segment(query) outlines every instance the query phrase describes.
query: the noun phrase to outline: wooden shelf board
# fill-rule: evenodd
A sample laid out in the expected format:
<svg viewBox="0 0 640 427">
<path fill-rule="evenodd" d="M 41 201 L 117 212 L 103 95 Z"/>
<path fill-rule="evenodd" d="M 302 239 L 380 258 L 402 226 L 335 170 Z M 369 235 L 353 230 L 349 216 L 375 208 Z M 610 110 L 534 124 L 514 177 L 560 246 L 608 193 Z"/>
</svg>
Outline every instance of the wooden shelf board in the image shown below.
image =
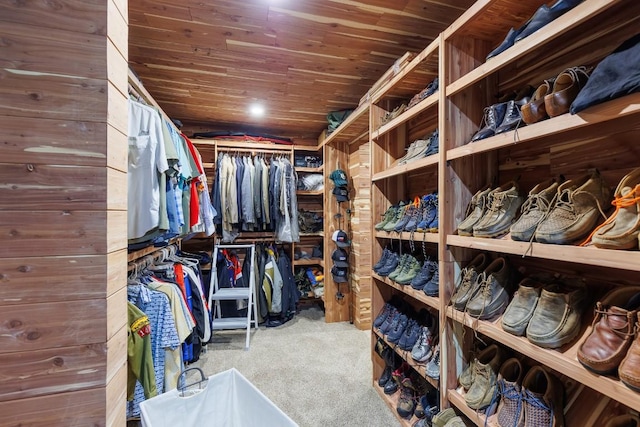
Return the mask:
<svg viewBox="0 0 640 427">
<path fill-rule="evenodd" d="M 315 259 L 311 258 L 313 259 L 302 259 L 294 260 L 293 263 L 294 266 L 313 266 L 311 265 L 321 266 L 324 270 L 324 260 L 322 259 Z"/>
<path fill-rule="evenodd" d="M 321 166 L 313 168 L 314 167 L 294 167 L 294 168 L 296 172 L 313 173 L 322 173 L 324 169 L 324 165 L 321 165 Z"/>
<path fill-rule="evenodd" d="M 538 31 L 522 40 L 500 54 L 489 60 L 455 81 L 450 83 L 446 88 L 446 96 L 451 96 L 469 87 L 526 55 L 530 55 L 534 52 L 544 50 L 547 44 L 562 37 L 567 32 L 588 20 L 600 14 L 618 2 L 618 0 L 600 0 L 598 1 L 585 1 L 545 26 L 543 31 Z M 484 8 L 488 2 L 483 1 L 481 7 L 473 8 L 476 13 Z M 452 35 L 451 31 L 445 31 L 445 38 Z"/>
<path fill-rule="evenodd" d="M 411 356 L 411 351 L 406 351 L 401 349 L 395 344 L 390 342 L 378 331 L 374 329 L 373 332 L 376 336 L 380 338 L 391 348 L 396 352 L 396 354 L 409 364 L 409 366 L 413 369 L 423 378 L 431 385 L 436 389 L 439 389 L 439 380 L 436 380 L 430 377 L 426 374 L 426 363 L 419 363 L 414 360 Z"/>
<path fill-rule="evenodd" d="M 603 123 L 626 116 L 640 114 L 640 93 L 634 93 L 590 108 L 576 115 L 566 114 L 520 128 L 516 131 L 512 131 L 497 135 L 477 142 L 469 143 L 446 152 L 446 159 L 451 160 L 484 152 L 498 149 L 550 137 L 557 137 L 561 133 Z"/>
<path fill-rule="evenodd" d="M 372 139 L 376 139 L 394 129 L 400 125 L 419 115 L 428 109 L 437 106 L 439 98 L 439 93 L 437 90 L 436 92 L 402 113 L 400 115 L 371 133 Z M 437 114 L 437 107 L 436 112 Z"/>
<path fill-rule="evenodd" d="M 364 102 L 354 110 L 345 121 L 322 142 L 318 148 L 320 148 L 325 145 L 340 142 L 345 142 L 349 143 L 357 137 L 368 131 L 369 123 L 369 114 L 368 114 L 370 103 L 368 102 Z"/>
<path fill-rule="evenodd" d="M 316 233 L 300 233 L 300 237 L 303 238 L 318 237 L 322 237 L 324 236 L 324 232 L 322 231 L 320 231 Z"/>
<path fill-rule="evenodd" d="M 314 191 L 301 190 L 297 190 L 296 193 L 297 195 L 302 196 L 317 196 L 322 195 L 324 194 L 324 190 Z"/>
<path fill-rule="evenodd" d="M 447 390 L 447 397 L 450 403 L 470 420 L 478 427 L 484 427 L 486 418 L 485 415 L 469 407 L 466 403 L 464 396 L 464 391 L 460 390 Z M 487 425 L 489 427 L 499 427 L 497 423 L 494 420 L 496 416 L 490 416 Z"/>
<path fill-rule="evenodd" d="M 402 418 L 397 412 L 397 405 L 398 399 L 400 392 L 398 391 L 392 395 L 386 395 L 383 390 L 379 385 L 378 387 L 377 381 L 373 381 L 373 386 L 376 390 L 382 399 L 387 405 L 398 420 L 400 426 L 405 427 L 411 427 L 415 422 L 418 419 L 414 416 L 409 420 Z"/>
<path fill-rule="evenodd" d="M 405 81 L 408 75 L 418 68 L 420 64 L 434 54 L 437 54 L 440 44 L 440 39 L 436 38 L 421 52 L 409 62 L 410 63 L 388 82 L 372 95 L 371 102 L 375 104 L 383 97 L 388 95 L 390 93 L 400 84 Z M 430 82 L 426 82 L 422 87 L 417 89 L 419 91 L 423 89 Z M 438 70 L 434 70 L 436 75 L 438 74 Z"/>
<path fill-rule="evenodd" d="M 584 247 L 569 245 L 558 245 L 538 243 L 531 243 L 531 249 L 528 242 L 513 241 L 508 235 L 501 238 L 491 239 L 468 237 L 449 234 L 446 238 L 447 245 L 487 251 L 498 252 L 538 258 L 555 260 L 620 269 L 635 271 L 640 271 L 640 266 L 638 262 L 638 251 L 633 251 L 601 249 L 592 246 Z"/>
<path fill-rule="evenodd" d="M 476 319 L 451 307 L 447 307 L 446 315 L 454 321 L 461 323 L 546 366 L 561 374 L 571 378 L 588 387 L 637 411 L 640 410 L 640 393 L 631 390 L 615 377 L 598 375 L 584 368 L 577 359 L 577 352 L 580 345 L 591 331 L 590 323 L 583 315 L 582 331 L 575 340 L 560 349 L 548 349 L 542 348 L 532 343 L 525 337 L 517 337 L 503 330 L 501 326 L 501 317 L 490 321 Z"/>
<path fill-rule="evenodd" d="M 148 247 L 141 249 L 135 251 L 129 252 L 127 256 L 128 262 L 132 262 L 141 258 L 159 251 L 165 247 L 157 247 L 152 244 Z M 180 238 L 171 238 L 167 246 L 175 244 L 179 242 Z"/>
<path fill-rule="evenodd" d="M 196 145 L 204 145 L 217 146 L 221 148 L 232 149 L 238 150 L 244 152 L 258 150 L 272 150 L 286 152 L 292 152 L 294 145 L 283 145 L 274 143 L 270 144 L 253 142 L 249 140 L 242 142 L 234 140 L 224 140 L 224 136 L 219 138 L 195 138 L 191 141 Z"/>
<path fill-rule="evenodd" d="M 374 182 L 403 174 L 430 166 L 438 164 L 439 156 L 437 153 L 427 157 L 412 161 L 408 163 L 402 165 L 396 166 L 381 172 L 376 173 L 372 177 L 372 182 Z"/>
<path fill-rule="evenodd" d="M 372 271 L 372 277 L 377 280 L 386 284 L 387 285 L 396 289 L 416 300 L 421 302 L 436 310 L 439 310 L 440 306 L 439 298 L 427 296 L 422 290 L 416 290 L 411 287 L 411 285 L 401 285 L 394 282 L 386 277 L 380 276 Z"/>
<path fill-rule="evenodd" d="M 409 241 L 420 242 L 424 241 L 428 243 L 439 243 L 439 233 L 431 233 L 415 232 L 412 240 L 410 232 L 401 232 L 401 233 L 381 231 L 375 231 L 375 238 L 392 239 L 397 239 L 405 241 Z"/>
</svg>

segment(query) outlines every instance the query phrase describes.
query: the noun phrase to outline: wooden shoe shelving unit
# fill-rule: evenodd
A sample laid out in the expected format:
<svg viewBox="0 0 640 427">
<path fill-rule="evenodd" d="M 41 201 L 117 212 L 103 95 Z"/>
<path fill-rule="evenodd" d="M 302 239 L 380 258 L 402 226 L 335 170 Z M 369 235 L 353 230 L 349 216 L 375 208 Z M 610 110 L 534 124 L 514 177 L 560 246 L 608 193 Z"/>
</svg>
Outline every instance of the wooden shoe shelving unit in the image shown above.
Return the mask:
<svg viewBox="0 0 640 427">
<path fill-rule="evenodd" d="M 441 347 L 441 407 L 453 406 L 474 425 L 485 426 L 484 416 L 467 407 L 456 379 L 469 362 L 476 337 L 486 342 L 496 342 L 516 357 L 548 368 L 559 376 L 566 388 L 565 415 L 567 427 L 602 426 L 606 417 L 631 410 L 640 411 L 640 394 L 624 386 L 616 376 L 601 376 L 586 370 L 575 357 L 580 344 L 589 333 L 592 307 L 609 288 L 638 283 L 639 251 L 618 251 L 568 245 L 555 245 L 512 241 L 509 235 L 501 238 L 487 239 L 457 236 L 457 225 L 465 218 L 468 203 L 477 190 L 489 184 L 492 188 L 516 178 L 523 198 L 537 184 L 552 177 L 578 178 L 597 168 L 612 191 L 623 176 L 640 165 L 640 152 L 636 148 L 640 135 L 640 94 L 633 94 L 595 106 L 576 115 L 566 114 L 472 143 L 470 139 L 482 125 L 484 107 L 497 103 L 498 96 L 538 84 L 572 66 L 594 66 L 635 33 L 640 23 L 640 3 L 632 0 L 586 0 L 533 34 L 486 62 L 485 56 L 501 43 L 510 28 L 519 28 L 544 3 L 540 1 L 478 0 L 431 44 L 396 71 L 394 77 L 370 95 L 368 102 L 368 131 L 358 128 L 358 138 L 367 137 L 370 145 L 371 229 L 371 262 L 376 263 L 385 247 L 402 245 L 404 252 L 411 246 L 421 255 L 423 245 L 430 256 L 438 255 L 440 275 L 440 296 L 435 299 L 370 272 L 372 282 L 371 309 L 373 319 L 392 296 L 398 296 L 417 309 L 424 308 L 438 312 Z M 523 278 L 538 271 L 577 276 L 586 280 L 592 300 L 583 317 L 580 336 L 563 348 L 551 350 L 539 348 L 523 337 L 512 336 L 503 330 L 499 319 L 480 322 L 448 306 L 461 269 L 481 251 L 493 258 L 504 255 Z M 439 194 L 439 233 L 387 233 L 373 228 L 390 205 L 435 191 Z M 429 134 L 438 128 L 440 153 L 399 166 L 395 164 L 412 141 Z M 380 118 L 425 88 L 435 77 L 439 77 L 439 90 L 382 126 Z M 378 334 L 372 333 L 373 386 L 382 393 L 376 383 L 385 365 L 373 349 Z M 341 138 L 339 128 L 325 143 Z M 362 121 L 363 113 L 347 121 Z M 350 125 L 348 138 L 356 137 Z M 491 416 L 487 425 L 497 425 Z"/>
</svg>

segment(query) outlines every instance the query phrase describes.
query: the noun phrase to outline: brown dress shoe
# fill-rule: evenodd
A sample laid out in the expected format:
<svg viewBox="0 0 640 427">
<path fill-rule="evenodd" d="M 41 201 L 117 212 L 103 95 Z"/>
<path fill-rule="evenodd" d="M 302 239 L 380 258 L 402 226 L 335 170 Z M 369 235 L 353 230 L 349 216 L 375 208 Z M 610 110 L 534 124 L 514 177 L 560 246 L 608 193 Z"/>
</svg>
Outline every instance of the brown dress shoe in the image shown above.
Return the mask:
<svg viewBox="0 0 640 427">
<path fill-rule="evenodd" d="M 636 334 L 636 336 L 628 351 L 626 356 L 621 363 L 618 372 L 621 381 L 630 388 L 640 392 L 640 334 Z M 638 313 L 638 321 L 636 324 L 636 333 L 640 325 L 640 313 Z"/>
<path fill-rule="evenodd" d="M 589 71 L 584 67 L 570 67 L 559 74 L 554 83 L 552 92 L 544 97 L 545 101 L 545 107 L 547 114 L 551 117 L 555 117 L 567 113 L 573 101 L 587 82 L 589 77 Z"/>
<path fill-rule="evenodd" d="M 551 93 L 552 91 L 555 78 L 551 78 L 543 81 L 543 82 L 536 90 L 528 103 L 524 104 L 521 108 L 521 113 L 523 121 L 527 124 L 532 124 L 543 120 L 549 117 L 548 116 L 545 107 L 545 103 L 544 99 L 546 95 Z"/>
<path fill-rule="evenodd" d="M 625 356 L 633 340 L 634 332 L 634 323 L 640 307 L 640 286 L 631 286 L 615 289 L 607 294 L 601 301 L 597 302 L 594 319 L 592 325 L 592 331 L 579 348 L 577 356 L 580 362 L 589 369 L 599 374 L 606 374 L 616 370 Z"/>
<path fill-rule="evenodd" d="M 640 427 L 640 419 L 638 416 L 631 414 L 623 414 L 625 415 L 620 415 L 610 419 L 604 427 Z"/>
</svg>

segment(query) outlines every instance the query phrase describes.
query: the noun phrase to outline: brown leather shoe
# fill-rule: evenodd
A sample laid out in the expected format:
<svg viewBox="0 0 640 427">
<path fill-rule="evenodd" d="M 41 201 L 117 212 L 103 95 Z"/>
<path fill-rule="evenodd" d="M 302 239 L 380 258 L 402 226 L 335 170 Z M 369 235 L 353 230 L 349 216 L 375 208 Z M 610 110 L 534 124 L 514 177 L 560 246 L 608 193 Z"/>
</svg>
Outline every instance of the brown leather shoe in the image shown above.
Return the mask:
<svg viewBox="0 0 640 427">
<path fill-rule="evenodd" d="M 640 336 L 637 332 L 640 327 L 640 313 L 638 313 L 638 321 L 636 325 L 636 336 L 628 351 L 626 356 L 621 363 L 618 372 L 621 381 L 630 388 L 640 392 Z"/>
<path fill-rule="evenodd" d="M 555 78 L 551 78 L 543 81 L 543 82 L 536 90 L 528 103 L 524 104 L 521 108 L 521 114 L 523 121 L 527 124 L 532 124 L 548 118 L 545 106 L 545 101 L 544 99 L 546 95 L 551 93 L 552 91 Z"/>
<path fill-rule="evenodd" d="M 547 114 L 551 117 L 559 116 L 568 112 L 571 104 L 588 80 L 589 73 L 586 67 L 572 67 L 565 70 L 557 76 L 553 85 L 553 91 L 544 97 L 545 101 L 545 107 Z"/>
<path fill-rule="evenodd" d="M 633 341 L 635 322 L 640 306 L 640 286 L 630 286 L 616 289 L 610 292 L 600 301 L 596 304 L 595 315 L 592 325 L 592 331 L 580 346 L 577 356 L 580 362 L 589 369 L 600 374 L 605 374 L 615 371 L 626 354 Z"/>
<path fill-rule="evenodd" d="M 604 427 L 640 427 L 640 419 L 638 416 L 631 414 L 623 414 L 610 419 Z"/>
</svg>

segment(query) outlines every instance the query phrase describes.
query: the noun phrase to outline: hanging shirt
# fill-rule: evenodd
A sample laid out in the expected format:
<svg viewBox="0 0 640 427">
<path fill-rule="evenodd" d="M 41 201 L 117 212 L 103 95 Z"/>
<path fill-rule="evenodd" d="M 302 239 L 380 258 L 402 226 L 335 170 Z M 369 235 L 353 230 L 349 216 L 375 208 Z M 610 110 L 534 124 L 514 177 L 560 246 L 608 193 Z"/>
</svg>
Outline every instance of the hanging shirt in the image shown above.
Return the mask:
<svg viewBox="0 0 640 427">
<path fill-rule="evenodd" d="M 147 399 L 157 395 L 156 381 L 155 376 L 151 348 L 151 331 L 149 319 L 144 312 L 128 301 L 128 325 L 127 364 L 128 368 L 127 385 L 127 401 L 133 400 L 136 381 L 140 383 L 143 389 L 144 395 Z"/>
<path fill-rule="evenodd" d="M 176 349 L 180 344 L 168 297 L 162 293 L 151 290 L 142 285 L 128 285 L 128 299 L 148 316 L 151 327 L 151 348 L 157 389 L 158 393 L 164 393 L 165 349 Z M 145 399 L 143 386 L 138 382 L 136 384 L 133 401 L 128 404 L 128 416 L 136 417 L 140 414 L 139 403 Z"/>
<path fill-rule="evenodd" d="M 153 229 L 158 227 L 160 222 L 160 175 L 167 171 L 168 167 L 164 145 L 161 120 L 154 109 L 129 99 L 128 106 L 129 119 L 128 124 L 128 172 L 127 176 L 128 194 L 128 239 L 140 238 Z"/>
</svg>

